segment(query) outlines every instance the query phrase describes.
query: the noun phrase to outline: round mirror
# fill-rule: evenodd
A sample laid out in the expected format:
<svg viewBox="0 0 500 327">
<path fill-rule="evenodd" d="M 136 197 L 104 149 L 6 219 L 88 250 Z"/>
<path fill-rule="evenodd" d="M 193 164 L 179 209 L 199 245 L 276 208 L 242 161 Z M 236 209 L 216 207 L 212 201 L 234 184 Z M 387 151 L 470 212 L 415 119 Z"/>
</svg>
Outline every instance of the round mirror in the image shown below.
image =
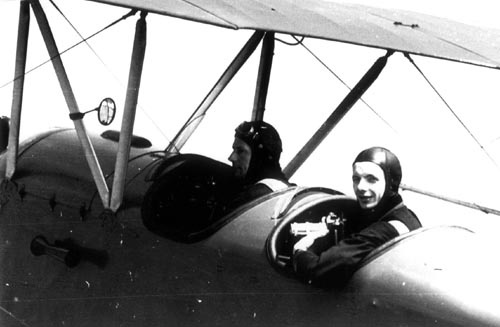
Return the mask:
<svg viewBox="0 0 500 327">
<path fill-rule="evenodd" d="M 113 122 L 115 116 L 116 108 L 114 100 L 110 98 L 106 98 L 102 100 L 98 109 L 98 116 L 99 122 L 103 125 L 107 126 Z"/>
</svg>

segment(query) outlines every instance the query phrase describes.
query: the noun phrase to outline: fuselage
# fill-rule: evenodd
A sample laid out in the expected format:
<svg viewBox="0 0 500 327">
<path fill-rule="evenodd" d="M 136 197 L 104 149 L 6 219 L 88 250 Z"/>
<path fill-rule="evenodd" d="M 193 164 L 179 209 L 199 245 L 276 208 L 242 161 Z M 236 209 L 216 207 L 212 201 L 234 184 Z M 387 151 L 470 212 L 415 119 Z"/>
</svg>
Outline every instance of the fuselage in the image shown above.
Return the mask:
<svg viewBox="0 0 500 327">
<path fill-rule="evenodd" d="M 437 285 L 463 267 L 452 262 L 436 277 L 435 261 L 449 256 L 450 247 L 429 255 L 443 235 L 455 235 L 451 244 L 470 241 L 474 236 L 463 228 L 423 231 L 397 240 L 367 259 L 344 290 L 326 290 L 302 283 L 286 269 L 281 269 L 268 254 L 274 235 L 287 227 L 291 220 L 315 215 L 316 211 L 349 204 L 352 199 L 316 189 L 307 190 L 294 186 L 253 201 L 225 215 L 223 221 L 195 240 L 185 241 L 163 236 L 146 228 L 143 222 L 144 198 L 154 183 L 154 169 L 164 153 L 153 148 L 132 148 L 128 168 L 124 202 L 116 214 L 106 214 L 73 130 L 58 130 L 35 138 L 22 144 L 16 173 L 6 189 L 2 190 L 2 206 L 0 214 L 0 260 L 2 267 L 0 278 L 0 326 L 247 326 L 322 326 L 349 325 L 353 326 L 394 325 L 420 326 L 425 325 L 494 325 L 500 322 L 499 315 L 492 310 L 461 305 L 464 294 L 450 294 L 454 281 L 440 289 Z M 117 143 L 94 134 L 92 141 L 107 181 L 111 186 Z M 64 261 L 64 249 L 78 252 L 80 260 L 73 266 Z M 281 216 L 276 216 L 276 209 L 289 202 L 290 208 Z M 45 240 L 49 246 L 37 252 L 41 243 Z M 419 254 L 413 262 L 409 254 Z"/>
</svg>

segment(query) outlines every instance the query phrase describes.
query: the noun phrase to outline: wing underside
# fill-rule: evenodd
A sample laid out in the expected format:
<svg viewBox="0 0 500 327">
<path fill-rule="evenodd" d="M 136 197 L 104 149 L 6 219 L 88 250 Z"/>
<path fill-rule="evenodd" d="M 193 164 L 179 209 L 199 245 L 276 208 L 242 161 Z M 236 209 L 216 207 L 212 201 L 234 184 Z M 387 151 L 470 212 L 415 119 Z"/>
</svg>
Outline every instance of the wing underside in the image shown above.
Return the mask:
<svg viewBox="0 0 500 327">
<path fill-rule="evenodd" d="M 112 5 L 143 10 L 150 12 L 235 29 L 243 29 L 262 30 L 343 42 L 371 47 L 397 51 L 495 68 L 500 68 L 500 30 L 495 30 L 476 27 L 432 16 L 399 10 L 392 10 L 356 5 L 336 3 L 319 0 L 247 0 L 243 1 L 223 0 L 90 0 Z"/>
</svg>

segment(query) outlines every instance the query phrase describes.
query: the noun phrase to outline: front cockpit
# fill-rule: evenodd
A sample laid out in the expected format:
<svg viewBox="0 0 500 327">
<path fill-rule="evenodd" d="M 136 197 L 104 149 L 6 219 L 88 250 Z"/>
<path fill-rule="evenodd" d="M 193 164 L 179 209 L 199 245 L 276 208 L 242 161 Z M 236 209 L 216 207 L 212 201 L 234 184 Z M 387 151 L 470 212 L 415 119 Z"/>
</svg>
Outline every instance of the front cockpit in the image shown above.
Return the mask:
<svg viewBox="0 0 500 327">
<path fill-rule="evenodd" d="M 231 167 L 218 161 L 197 154 L 176 154 L 163 160 L 155 170 L 151 177 L 153 182 L 145 194 L 141 210 L 143 222 L 149 230 L 158 235 L 180 242 L 192 242 L 197 241 L 213 233 L 226 223 L 231 216 L 230 213 L 236 209 L 231 203 L 240 189 L 240 185 L 233 176 Z"/>
</svg>

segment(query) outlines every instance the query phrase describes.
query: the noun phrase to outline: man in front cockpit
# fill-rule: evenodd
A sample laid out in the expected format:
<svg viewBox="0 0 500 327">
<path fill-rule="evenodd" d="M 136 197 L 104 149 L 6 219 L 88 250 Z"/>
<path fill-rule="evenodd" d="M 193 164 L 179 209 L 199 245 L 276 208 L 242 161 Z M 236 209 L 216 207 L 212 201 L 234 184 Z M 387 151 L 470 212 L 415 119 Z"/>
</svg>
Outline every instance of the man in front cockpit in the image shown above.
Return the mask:
<svg viewBox="0 0 500 327">
<path fill-rule="evenodd" d="M 228 159 L 232 164 L 234 176 L 242 183 L 242 192 L 236 198 L 233 203 L 234 206 L 247 202 L 274 191 L 281 190 L 291 185 L 282 171 L 279 161 L 282 150 L 282 143 L 279 134 L 273 126 L 263 121 L 242 122 L 235 130 L 234 141 L 232 147 L 232 152 Z"/>
<path fill-rule="evenodd" d="M 421 223 L 415 214 L 405 206 L 398 191 L 402 176 L 402 172 L 399 160 L 393 153 L 383 147 L 374 147 L 362 151 L 355 159 L 352 166 L 353 172 L 352 176 L 353 186 L 360 212 L 359 217 L 349 217 L 345 223 L 346 236 L 336 244 L 329 243 L 328 231 L 311 233 L 299 240 L 294 246 L 293 264 L 296 272 L 304 281 L 323 286 L 341 286 L 345 284 L 356 270 L 359 263 L 372 251 L 386 242 L 400 235 L 421 227 Z"/>
</svg>

